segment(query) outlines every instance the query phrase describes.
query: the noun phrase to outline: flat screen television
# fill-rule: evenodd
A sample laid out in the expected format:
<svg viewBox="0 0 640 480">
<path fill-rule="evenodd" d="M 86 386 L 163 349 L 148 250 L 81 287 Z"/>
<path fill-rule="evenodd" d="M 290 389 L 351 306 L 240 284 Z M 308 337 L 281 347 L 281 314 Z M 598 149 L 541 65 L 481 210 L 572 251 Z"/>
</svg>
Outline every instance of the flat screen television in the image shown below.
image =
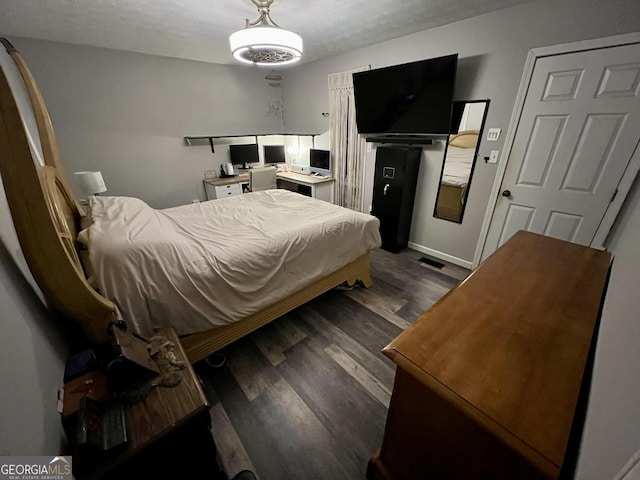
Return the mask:
<svg viewBox="0 0 640 480">
<path fill-rule="evenodd" d="M 284 145 L 263 145 L 264 160 L 264 164 L 266 165 L 282 163 L 285 163 L 285 150 Z"/>
<path fill-rule="evenodd" d="M 354 95 L 356 111 L 356 121 L 359 133 L 365 134 L 422 135 L 446 135 L 450 133 L 451 123 L 451 115 L 458 55 L 455 54 L 441 57 L 366 71 L 353 73 Z"/>
<path fill-rule="evenodd" d="M 330 151 L 326 150 L 314 149 L 310 149 L 310 173 L 313 174 L 325 176 L 331 176 Z"/>
<path fill-rule="evenodd" d="M 229 144 L 230 159 L 232 164 L 238 165 L 242 165 L 242 168 L 248 168 L 251 163 L 259 163 L 258 144 Z"/>
<path fill-rule="evenodd" d="M 458 134 L 460 126 L 464 112 L 467 102 L 465 101 L 454 101 L 452 107 L 452 112 L 450 132 L 452 134 Z"/>
</svg>

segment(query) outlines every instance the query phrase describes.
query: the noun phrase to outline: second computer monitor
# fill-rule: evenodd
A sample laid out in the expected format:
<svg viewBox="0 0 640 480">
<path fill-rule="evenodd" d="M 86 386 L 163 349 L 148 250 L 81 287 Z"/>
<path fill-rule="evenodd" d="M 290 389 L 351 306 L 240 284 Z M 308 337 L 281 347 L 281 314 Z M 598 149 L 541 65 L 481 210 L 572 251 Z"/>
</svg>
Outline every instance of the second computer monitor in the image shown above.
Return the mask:
<svg viewBox="0 0 640 480">
<path fill-rule="evenodd" d="M 240 168 L 249 168 L 250 164 L 259 162 L 258 148 L 258 144 L 229 144 L 230 159 L 232 164 L 243 166 Z"/>
<path fill-rule="evenodd" d="M 263 145 L 264 159 L 264 165 L 271 165 L 281 163 L 285 163 L 285 149 L 284 145 Z"/>
<path fill-rule="evenodd" d="M 310 174 L 317 174 L 325 176 L 331 176 L 330 151 L 327 150 L 310 149 Z"/>
</svg>

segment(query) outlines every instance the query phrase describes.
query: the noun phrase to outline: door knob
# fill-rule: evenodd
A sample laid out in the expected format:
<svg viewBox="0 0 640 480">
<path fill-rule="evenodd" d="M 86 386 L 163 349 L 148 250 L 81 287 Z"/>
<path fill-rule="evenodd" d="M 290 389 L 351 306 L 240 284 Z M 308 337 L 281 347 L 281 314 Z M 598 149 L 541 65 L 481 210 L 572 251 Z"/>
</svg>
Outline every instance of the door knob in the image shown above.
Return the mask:
<svg viewBox="0 0 640 480">
<path fill-rule="evenodd" d="M 385 197 L 390 186 L 389 184 L 386 184 L 383 189 L 383 195 L 385 195 Z"/>
<path fill-rule="evenodd" d="M 506 197 L 510 197 L 511 195 L 511 194 L 510 190 L 505 190 L 502 192 L 502 196 Z"/>
</svg>

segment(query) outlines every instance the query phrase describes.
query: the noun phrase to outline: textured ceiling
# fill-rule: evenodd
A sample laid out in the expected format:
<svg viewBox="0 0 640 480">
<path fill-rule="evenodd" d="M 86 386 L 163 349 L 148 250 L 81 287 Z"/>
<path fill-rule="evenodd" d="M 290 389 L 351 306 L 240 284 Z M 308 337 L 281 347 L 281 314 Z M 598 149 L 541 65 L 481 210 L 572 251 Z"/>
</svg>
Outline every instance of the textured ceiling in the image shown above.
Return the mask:
<svg viewBox="0 0 640 480">
<path fill-rule="evenodd" d="M 244 27 L 245 17 L 253 21 L 258 17 L 257 10 L 249 0 L 0 0 L 0 34 L 64 42 L 218 63 L 234 63 L 228 45 L 228 36 L 234 31 Z M 279 26 L 299 33 L 304 41 L 303 62 L 309 62 L 364 46 L 522 3 L 529 0 L 276 0 L 271 8 L 271 16 Z"/>
</svg>

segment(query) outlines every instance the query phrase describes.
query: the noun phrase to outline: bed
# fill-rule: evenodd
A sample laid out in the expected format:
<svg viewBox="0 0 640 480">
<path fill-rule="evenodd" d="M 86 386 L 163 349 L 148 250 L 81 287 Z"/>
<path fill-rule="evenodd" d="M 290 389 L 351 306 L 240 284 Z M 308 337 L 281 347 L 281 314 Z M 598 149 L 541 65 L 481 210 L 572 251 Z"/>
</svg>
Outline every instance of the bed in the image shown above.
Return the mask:
<svg viewBox="0 0 640 480">
<path fill-rule="evenodd" d="M 370 286 L 369 252 L 380 245 L 377 218 L 289 192 L 272 190 L 157 211 L 137 199 L 122 197 L 95 197 L 86 211 L 79 203 L 68 184 L 45 103 L 34 80 L 18 52 L 3 38 L 4 50 L 0 81 L 0 171 L 16 231 L 29 268 L 48 302 L 58 311 L 80 324 L 91 343 L 106 341 L 108 324 L 121 317 L 143 335 L 168 324 L 181 333 L 181 342 L 192 364 L 336 286 L 343 283 Z M 236 216 L 235 223 L 225 223 L 223 212 Z M 215 270 L 224 276 L 197 275 Z M 173 257 L 171 266 L 158 260 Z M 162 241 L 157 233 L 162 231 L 168 235 Z M 123 257 L 129 262 L 109 263 Z M 169 274 L 182 269 L 178 277 Z M 135 216 L 141 223 L 130 223 Z M 175 290 L 164 288 L 174 283 Z M 142 242 L 132 241 L 138 235 Z M 179 286 L 185 281 L 189 288 Z M 218 250 L 210 250 L 217 243 Z M 147 263 L 139 263 L 144 256 Z"/>
<path fill-rule="evenodd" d="M 478 140 L 479 130 L 467 130 L 451 136 L 446 151 L 436 211 L 437 216 L 455 221 L 459 221 L 467 192 L 469 181 L 474 163 L 476 147 Z"/>
</svg>

